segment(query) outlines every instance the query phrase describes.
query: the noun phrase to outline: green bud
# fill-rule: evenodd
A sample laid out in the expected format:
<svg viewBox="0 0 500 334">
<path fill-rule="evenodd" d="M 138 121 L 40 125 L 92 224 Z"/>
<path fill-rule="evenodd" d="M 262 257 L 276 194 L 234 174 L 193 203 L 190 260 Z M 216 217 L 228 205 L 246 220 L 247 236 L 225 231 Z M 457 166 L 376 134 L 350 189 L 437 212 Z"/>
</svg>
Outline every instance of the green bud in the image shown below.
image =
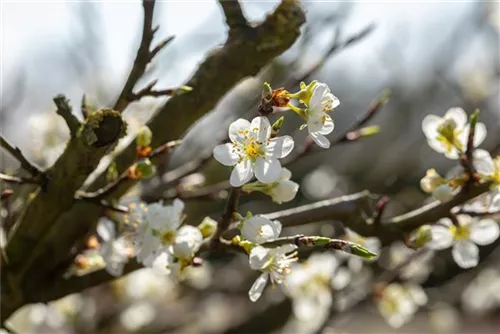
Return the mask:
<svg viewBox="0 0 500 334">
<path fill-rule="evenodd" d="M 272 126 L 272 135 L 277 135 L 280 130 L 284 120 L 284 116 L 282 116 L 276 120 Z"/>
<path fill-rule="evenodd" d="M 149 159 L 143 159 L 139 161 L 138 161 L 136 165 L 136 168 L 139 173 L 141 178 L 144 179 L 148 179 L 154 176 L 156 172 L 156 168 Z"/>
<path fill-rule="evenodd" d="M 424 246 L 427 243 L 432 240 L 432 235 L 431 230 L 429 225 L 424 225 L 419 228 L 416 233 L 416 236 L 413 243 L 416 248 L 420 248 Z"/>
<path fill-rule="evenodd" d="M 249 254 L 251 251 L 251 250 L 257 245 L 247 240 L 242 240 L 244 241 L 239 241 L 238 245 L 243 248 L 246 252 L 247 253 Z"/>
<path fill-rule="evenodd" d="M 184 86 L 181 86 L 175 90 L 173 96 L 176 96 L 191 92 L 193 89 L 192 87 L 183 85 Z"/>
<path fill-rule="evenodd" d="M 357 244 L 352 243 L 344 247 L 343 251 L 350 253 L 354 255 L 359 256 L 366 259 L 371 259 L 377 256 L 378 255 L 361 246 Z"/>
<path fill-rule="evenodd" d="M 369 126 L 358 130 L 361 137 L 369 136 L 377 134 L 380 130 L 380 127 L 376 125 L 372 126 Z"/>
<path fill-rule="evenodd" d="M 148 126 L 144 125 L 139 130 L 136 139 L 136 144 L 140 146 L 145 147 L 151 145 L 152 137 L 153 136 L 152 132 Z"/>
<path fill-rule="evenodd" d="M 330 243 L 332 239 L 331 239 L 327 237 L 315 237 L 313 240 L 313 244 L 317 246 L 321 246 L 326 245 Z"/>
<path fill-rule="evenodd" d="M 263 86 L 262 97 L 263 98 L 268 100 L 272 98 L 272 92 L 273 92 L 272 88 L 269 83 L 265 82 L 264 82 Z"/>
<path fill-rule="evenodd" d="M 108 167 L 107 171 L 106 172 L 106 179 L 108 183 L 115 181 L 119 176 L 116 163 L 114 160 Z"/>
<path fill-rule="evenodd" d="M 475 127 L 477 123 L 479 117 L 479 113 L 480 113 L 479 109 L 475 109 L 473 113 L 470 115 L 469 119 L 471 128 Z"/>
<path fill-rule="evenodd" d="M 203 236 L 203 238 L 208 238 L 212 236 L 215 231 L 217 227 L 217 222 L 213 219 L 209 217 L 205 217 L 202 222 L 198 225 L 198 228 Z"/>
</svg>

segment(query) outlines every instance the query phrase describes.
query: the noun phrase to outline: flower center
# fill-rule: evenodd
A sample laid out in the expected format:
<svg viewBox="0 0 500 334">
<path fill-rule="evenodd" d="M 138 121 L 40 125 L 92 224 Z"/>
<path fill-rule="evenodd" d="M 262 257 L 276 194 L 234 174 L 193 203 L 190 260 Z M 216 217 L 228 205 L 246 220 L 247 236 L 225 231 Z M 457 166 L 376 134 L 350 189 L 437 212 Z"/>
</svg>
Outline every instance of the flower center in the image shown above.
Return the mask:
<svg viewBox="0 0 500 334">
<path fill-rule="evenodd" d="M 166 245 L 167 244 L 172 244 L 174 240 L 175 236 L 175 231 L 170 231 L 163 233 L 161 236 L 161 240 L 162 244 Z"/>
<path fill-rule="evenodd" d="M 470 235 L 470 231 L 469 226 L 451 226 L 450 229 L 453 236 L 455 240 L 465 240 L 469 239 Z"/>
</svg>

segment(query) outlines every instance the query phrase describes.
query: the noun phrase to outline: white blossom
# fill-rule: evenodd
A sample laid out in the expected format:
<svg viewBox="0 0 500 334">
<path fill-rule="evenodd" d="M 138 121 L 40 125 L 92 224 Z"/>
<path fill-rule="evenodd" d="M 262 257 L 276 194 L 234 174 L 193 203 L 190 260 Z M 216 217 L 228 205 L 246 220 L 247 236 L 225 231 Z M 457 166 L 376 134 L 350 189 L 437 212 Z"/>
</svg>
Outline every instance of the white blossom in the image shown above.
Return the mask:
<svg viewBox="0 0 500 334">
<path fill-rule="evenodd" d="M 478 264 L 479 258 L 479 250 L 477 245 L 488 245 L 495 241 L 500 236 L 500 230 L 497 222 L 492 219 L 482 218 L 484 219 L 473 218 L 467 215 L 457 215 L 457 226 L 455 226 L 449 218 L 441 218 L 436 225 L 431 226 L 432 240 L 427 244 L 429 248 L 437 250 L 444 249 L 452 246 L 452 254 L 453 258 L 458 265 L 463 268 L 469 268 L 474 267 Z"/>
<path fill-rule="evenodd" d="M 426 137 L 430 147 L 439 153 L 443 153 L 448 159 L 458 159 L 460 153 L 465 150 L 471 125 L 467 124 L 467 116 L 464 110 L 460 108 L 452 108 L 447 111 L 443 118 L 435 115 L 429 115 L 425 117 L 422 123 L 422 129 Z M 475 128 L 474 147 L 478 146 L 483 142 L 486 137 L 486 126 L 482 123 L 477 123 Z"/>
<path fill-rule="evenodd" d="M 291 176 L 291 172 L 286 168 L 282 168 L 279 179 L 273 187 L 271 188 L 270 193 L 273 201 L 279 204 L 293 200 L 295 197 L 299 188 L 298 184 L 290 180 Z"/>
<path fill-rule="evenodd" d="M 445 202 L 448 201 L 453 198 L 453 188 L 448 184 L 444 184 L 437 186 L 435 190 L 432 192 L 432 196 L 436 199 L 441 202 Z"/>
<path fill-rule="evenodd" d="M 249 262 L 251 269 L 261 271 L 262 273 L 253 284 L 249 291 L 249 299 L 254 302 L 259 299 L 269 279 L 270 279 L 272 284 L 281 284 L 285 281 L 286 277 L 290 272 L 291 264 L 297 260 L 295 249 L 298 248 L 294 245 L 289 244 L 275 248 L 265 248 L 261 246 L 256 246 L 250 251 L 249 258 Z"/>
<path fill-rule="evenodd" d="M 102 240 L 99 248 L 99 252 L 105 263 L 105 268 L 107 272 L 114 276 L 121 276 L 123 273 L 123 269 L 129 258 L 132 254 L 132 248 L 130 242 L 124 237 L 117 237 L 115 225 L 112 221 L 106 219 L 100 221 L 97 227 L 97 232 Z"/>
<path fill-rule="evenodd" d="M 250 241 L 254 243 L 261 244 L 270 241 L 274 240 L 279 237 L 282 229 L 282 226 L 280 222 L 276 220 L 272 221 L 264 216 L 260 215 L 255 215 L 248 219 L 243 220 L 241 227 L 241 234 L 245 239 Z"/>
<path fill-rule="evenodd" d="M 339 286 L 336 277 L 338 272 L 339 262 L 335 255 L 328 253 L 314 253 L 304 263 L 295 263 L 292 268 L 291 272 L 287 278 L 287 283 L 284 287 L 284 292 L 292 298 L 294 315 L 301 321 L 312 321 L 327 315 L 333 301 L 332 296 L 332 287 L 339 290 L 345 286 L 345 279 L 343 286 Z"/>
<path fill-rule="evenodd" d="M 487 150 L 478 149 L 473 152 L 473 165 L 475 169 L 479 174 L 487 179 L 492 181 L 496 185 L 500 185 L 500 156 L 493 159 Z"/>
<path fill-rule="evenodd" d="M 281 169 L 281 165 L 278 159 L 286 157 L 292 151 L 294 144 L 292 137 L 286 136 L 270 138 L 271 132 L 271 126 L 267 117 L 256 117 L 250 122 L 244 119 L 239 119 L 232 123 L 229 128 L 229 136 L 231 143 L 224 144 L 216 146 L 213 151 L 215 159 L 224 165 L 229 166 L 235 166 L 230 177 L 231 186 L 238 187 L 250 181 L 254 174 L 258 181 L 265 183 L 272 183 L 279 179 Z"/>
<path fill-rule="evenodd" d="M 382 295 L 377 304 L 379 310 L 381 314 L 390 326 L 394 328 L 398 328 L 410 321 L 420 305 L 421 306 L 426 304 L 428 300 L 426 294 L 420 286 L 411 284 L 402 285 L 395 283 L 393 283 L 384 288 Z"/>
<path fill-rule="evenodd" d="M 203 239 L 202 234 L 198 228 L 191 226 L 187 225 L 180 228 L 175 238 L 173 246 L 173 254 L 178 258 L 189 260 L 193 258 L 195 254 L 199 249 L 202 243 Z"/>
<path fill-rule="evenodd" d="M 146 258 L 159 252 L 161 248 L 167 247 L 172 244 L 175 238 L 177 229 L 182 224 L 182 212 L 184 208 L 184 204 L 180 199 L 175 199 L 172 205 L 164 205 L 159 202 L 148 205 L 147 211 L 145 215 L 145 222 L 141 225 L 139 227 L 137 238 L 137 245 L 139 248 L 137 255 L 137 260 L 142 263 Z"/>
<path fill-rule="evenodd" d="M 330 142 L 325 136 L 331 133 L 334 129 L 334 124 L 332 118 L 327 114 L 340 104 L 339 99 L 331 93 L 329 87 L 323 83 L 317 83 L 314 87 L 305 115 L 306 114 L 307 126 L 310 137 L 322 148 L 330 148 Z"/>
</svg>

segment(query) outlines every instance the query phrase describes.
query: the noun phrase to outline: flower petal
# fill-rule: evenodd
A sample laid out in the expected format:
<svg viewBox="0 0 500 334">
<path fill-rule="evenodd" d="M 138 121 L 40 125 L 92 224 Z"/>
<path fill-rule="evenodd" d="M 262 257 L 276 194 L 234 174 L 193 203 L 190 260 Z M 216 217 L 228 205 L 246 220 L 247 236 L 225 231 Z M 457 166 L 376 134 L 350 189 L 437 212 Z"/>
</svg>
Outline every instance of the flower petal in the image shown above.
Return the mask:
<svg viewBox="0 0 500 334">
<path fill-rule="evenodd" d="M 255 167 L 255 175 L 258 181 L 265 183 L 270 183 L 274 182 L 278 180 L 281 172 L 281 166 L 280 162 L 276 159 L 272 158 L 265 159 L 258 157 Z"/>
<path fill-rule="evenodd" d="M 435 140 L 438 134 L 438 128 L 441 123 L 444 120 L 440 117 L 435 115 L 428 115 L 423 119 L 422 124 L 422 130 L 427 138 L 427 139 L 431 140 Z"/>
<path fill-rule="evenodd" d="M 238 159 L 239 158 L 237 153 L 235 152 L 233 144 L 228 143 L 216 146 L 213 150 L 213 154 L 215 159 L 222 164 L 226 166 L 233 166 L 237 163 Z"/>
<path fill-rule="evenodd" d="M 326 113 L 324 123 L 322 128 L 319 132 L 320 134 L 325 135 L 329 134 L 330 133 L 334 130 L 334 123 L 331 117 L 327 114 Z"/>
<path fill-rule="evenodd" d="M 116 237 L 116 232 L 114 223 L 111 220 L 107 219 L 100 219 L 99 222 L 97 226 L 97 233 L 102 240 L 106 242 L 108 242 Z"/>
<path fill-rule="evenodd" d="M 482 149 L 478 149 L 473 151 L 473 165 L 477 172 L 485 176 L 490 176 L 494 174 L 495 170 L 494 162 L 491 156 L 488 151 Z"/>
<path fill-rule="evenodd" d="M 463 128 L 467 122 L 467 115 L 463 109 L 459 108 L 455 107 L 457 108 L 450 108 L 446 113 L 444 117 L 446 118 L 450 118 L 454 120 L 456 124 L 456 128 L 459 129 Z"/>
<path fill-rule="evenodd" d="M 470 225 L 470 239 L 475 243 L 479 245 L 487 245 L 493 242 L 498 238 L 500 234 L 500 230 L 499 225 L 495 220 L 491 219 L 482 219 L 476 222 L 475 222 Z"/>
<path fill-rule="evenodd" d="M 229 129 L 229 137 L 232 142 L 243 142 L 244 140 L 244 136 L 243 132 L 245 131 L 249 131 L 251 126 L 249 121 L 245 119 L 240 118 L 230 124 Z"/>
<path fill-rule="evenodd" d="M 251 180 L 253 175 L 253 169 L 250 160 L 244 160 L 236 165 L 231 174 L 230 179 L 230 183 L 233 187 L 237 187 L 241 186 Z"/>
<path fill-rule="evenodd" d="M 472 242 L 468 240 L 458 240 L 454 245 L 452 251 L 453 260 L 454 259 L 458 266 L 465 269 L 470 268 L 477 266 L 479 259 L 479 250 L 477 246 Z"/>
<path fill-rule="evenodd" d="M 481 123 L 477 123 L 476 126 L 474 136 L 474 147 L 478 147 L 485 139 L 487 134 L 487 130 L 485 124 Z"/>
<path fill-rule="evenodd" d="M 284 158 L 293 150 L 294 146 L 294 139 L 290 136 L 286 135 L 286 136 L 277 137 L 270 140 L 268 145 L 265 147 L 266 152 L 266 156 L 272 158 Z"/>
<path fill-rule="evenodd" d="M 325 99 L 324 98 L 325 95 L 330 93 L 330 89 L 329 89 L 328 85 L 327 85 L 323 83 L 317 83 L 315 86 L 310 100 L 309 107 L 312 110 L 322 110 L 323 106 L 322 103 Z"/>
<path fill-rule="evenodd" d="M 170 274 L 171 270 L 168 268 L 169 266 L 173 261 L 172 257 L 166 252 L 164 251 L 159 254 L 152 262 L 151 267 L 154 273 L 158 274 L 159 275 L 166 275 Z"/>
<path fill-rule="evenodd" d="M 256 270 L 260 270 L 267 265 L 270 260 L 270 250 L 261 246 L 257 246 L 251 249 L 249 256 L 249 264 L 251 269 Z"/>
<path fill-rule="evenodd" d="M 280 176 L 280 180 L 290 180 L 292 174 L 290 170 L 284 167 L 281 169 Z"/>
<path fill-rule="evenodd" d="M 453 242 L 453 237 L 449 228 L 439 225 L 435 225 L 430 227 L 431 234 L 432 238 L 431 241 L 426 244 L 431 249 L 438 250 L 445 249 L 451 246 Z"/>
<path fill-rule="evenodd" d="M 250 126 L 250 130 L 258 141 L 262 143 L 266 143 L 270 136 L 271 132 L 271 126 L 269 121 L 267 117 L 262 117 L 260 116 L 253 119 Z"/>
<path fill-rule="evenodd" d="M 327 149 L 330 147 L 330 143 L 328 139 L 323 135 L 315 132 L 316 133 L 309 133 L 310 136 L 316 144 L 321 147 Z"/>
<path fill-rule="evenodd" d="M 255 302 L 260 298 L 267 283 L 269 275 L 266 273 L 262 273 L 256 280 L 253 284 L 249 291 L 249 297 L 252 302 Z"/>
</svg>

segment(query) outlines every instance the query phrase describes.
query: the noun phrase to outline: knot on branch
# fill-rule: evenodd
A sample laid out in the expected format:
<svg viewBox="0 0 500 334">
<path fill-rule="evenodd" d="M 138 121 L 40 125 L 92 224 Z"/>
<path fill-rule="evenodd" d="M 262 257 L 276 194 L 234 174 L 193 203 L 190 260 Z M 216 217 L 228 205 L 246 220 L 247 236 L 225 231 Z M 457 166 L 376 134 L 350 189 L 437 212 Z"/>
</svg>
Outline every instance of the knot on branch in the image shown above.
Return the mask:
<svg viewBox="0 0 500 334">
<path fill-rule="evenodd" d="M 79 134 L 82 140 L 86 145 L 98 148 L 116 144 L 119 139 L 123 137 L 126 133 L 127 124 L 123 120 L 119 112 L 109 109 L 101 109 L 96 112 L 91 114 L 83 125 Z"/>
</svg>

